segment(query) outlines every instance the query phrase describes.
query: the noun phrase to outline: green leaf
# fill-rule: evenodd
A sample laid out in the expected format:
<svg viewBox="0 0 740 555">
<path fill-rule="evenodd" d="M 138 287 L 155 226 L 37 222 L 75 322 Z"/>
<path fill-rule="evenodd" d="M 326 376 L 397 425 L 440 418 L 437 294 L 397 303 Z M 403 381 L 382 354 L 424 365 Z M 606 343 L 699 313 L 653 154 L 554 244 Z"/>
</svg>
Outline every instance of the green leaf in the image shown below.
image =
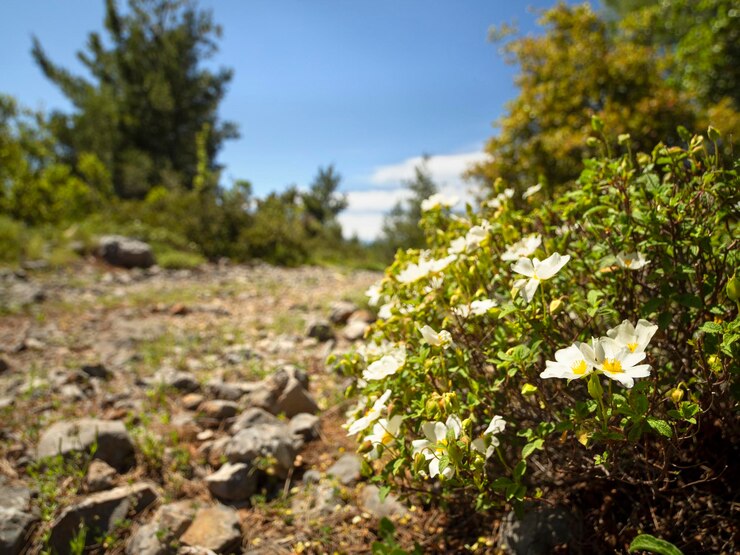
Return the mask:
<svg viewBox="0 0 740 555">
<path fill-rule="evenodd" d="M 592 373 L 588 381 L 588 391 L 592 398 L 597 400 L 602 398 L 603 394 L 603 388 L 600 381 L 598 374 Z"/>
<path fill-rule="evenodd" d="M 700 330 L 710 334 L 719 334 L 723 332 L 722 326 L 720 324 L 713 322 L 705 322 L 700 328 Z"/>
<path fill-rule="evenodd" d="M 648 534 L 641 534 L 634 538 L 629 547 L 629 552 L 631 553 L 637 551 L 646 551 L 660 555 L 683 555 L 681 550 L 671 543 Z"/>
<path fill-rule="evenodd" d="M 648 417 L 647 420 L 648 425 L 655 431 L 662 435 L 666 437 L 672 437 L 672 430 L 670 426 L 666 421 L 653 417 Z"/>
<path fill-rule="evenodd" d="M 392 487 L 388 486 L 382 486 L 380 487 L 379 488 L 379 498 L 381 502 L 383 502 L 389 494 Z"/>
<path fill-rule="evenodd" d="M 535 439 L 535 440 L 525 445 L 522 451 L 522 459 L 526 459 L 530 455 L 536 450 L 541 450 L 544 444 L 544 440 L 540 439 Z"/>
</svg>

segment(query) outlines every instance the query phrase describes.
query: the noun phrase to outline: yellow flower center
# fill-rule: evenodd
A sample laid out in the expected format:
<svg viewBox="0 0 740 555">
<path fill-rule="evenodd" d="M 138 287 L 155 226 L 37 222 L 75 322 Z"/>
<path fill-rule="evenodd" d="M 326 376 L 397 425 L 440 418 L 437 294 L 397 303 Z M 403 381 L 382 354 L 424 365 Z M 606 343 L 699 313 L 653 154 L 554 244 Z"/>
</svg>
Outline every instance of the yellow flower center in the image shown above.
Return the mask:
<svg viewBox="0 0 740 555">
<path fill-rule="evenodd" d="M 578 375 L 582 375 L 586 372 L 587 368 L 587 364 L 586 364 L 585 360 L 582 360 L 572 366 L 571 369 L 573 373 Z"/>
<path fill-rule="evenodd" d="M 438 441 L 434 451 L 437 453 L 443 453 L 445 452 L 447 447 L 447 443 L 448 443 L 446 439 L 443 439 Z"/>
<path fill-rule="evenodd" d="M 394 436 L 388 432 L 386 431 L 382 437 L 381 442 L 383 445 L 387 445 L 391 443 L 394 438 Z"/>
<path fill-rule="evenodd" d="M 615 359 L 606 359 L 603 363 L 603 371 L 610 373 L 619 373 L 623 372 L 622 366 L 620 361 Z"/>
<path fill-rule="evenodd" d="M 633 260 L 629 258 L 625 258 L 624 260 L 623 258 L 623 262 L 625 266 L 625 267 L 630 268 L 632 264 Z"/>
<path fill-rule="evenodd" d="M 629 348 L 630 352 L 634 353 L 639 344 L 636 343 L 628 343 L 627 346 Z"/>
</svg>

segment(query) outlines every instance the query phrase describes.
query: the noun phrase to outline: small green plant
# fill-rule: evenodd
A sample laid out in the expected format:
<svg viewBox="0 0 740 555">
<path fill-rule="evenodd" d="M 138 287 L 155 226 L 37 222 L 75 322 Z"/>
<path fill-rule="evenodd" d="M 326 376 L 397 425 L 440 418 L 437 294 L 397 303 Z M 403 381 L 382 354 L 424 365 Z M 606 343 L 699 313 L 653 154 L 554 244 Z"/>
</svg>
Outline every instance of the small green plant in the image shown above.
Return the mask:
<svg viewBox="0 0 740 555">
<path fill-rule="evenodd" d="M 421 555 L 423 552 L 421 548 L 417 543 L 412 551 L 407 551 L 401 548 L 395 539 L 395 526 L 386 516 L 380 520 L 378 533 L 380 540 L 372 543 L 372 555 Z"/>
<path fill-rule="evenodd" d="M 669 542 L 655 537 L 649 534 L 640 534 L 632 541 L 629 547 L 629 552 L 633 553 L 637 551 L 645 551 L 659 555 L 683 555 L 682 551 Z"/>
</svg>

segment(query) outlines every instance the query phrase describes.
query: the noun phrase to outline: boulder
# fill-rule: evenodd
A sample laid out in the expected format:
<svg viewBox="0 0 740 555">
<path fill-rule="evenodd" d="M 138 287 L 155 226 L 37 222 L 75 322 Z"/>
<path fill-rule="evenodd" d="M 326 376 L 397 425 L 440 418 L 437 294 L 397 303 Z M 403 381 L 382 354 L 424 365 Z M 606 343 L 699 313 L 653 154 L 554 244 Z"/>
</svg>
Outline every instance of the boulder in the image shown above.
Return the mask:
<svg viewBox="0 0 740 555">
<path fill-rule="evenodd" d="M 320 421 L 319 417 L 308 413 L 299 413 L 290 420 L 288 427 L 291 433 L 300 437 L 305 441 L 310 441 L 319 437 L 320 429 Z"/>
<path fill-rule="evenodd" d="M 79 503 L 65 508 L 56 520 L 52 523 L 49 543 L 52 549 L 60 553 L 68 552 L 70 542 L 77 534 L 81 525 L 86 526 L 89 530 L 85 540 L 91 543 L 95 537 L 113 530 L 124 520 L 137 514 L 156 501 L 158 496 L 151 484 L 137 483 L 90 495 Z"/>
<path fill-rule="evenodd" d="M 134 444 L 123 423 L 119 421 L 108 421 L 90 418 L 85 418 L 74 420 L 57 422 L 45 430 L 41 435 L 36 454 L 37 459 L 55 456 L 59 454 L 68 455 L 74 452 L 90 453 L 92 446 L 97 445 L 94 457 L 103 461 L 118 469 L 125 469 L 133 462 L 134 454 Z"/>
<path fill-rule="evenodd" d="M 293 438 L 286 425 L 281 424 L 259 424 L 240 431 L 229 440 L 224 449 L 224 453 L 229 462 L 235 463 L 239 462 L 251 464 L 257 457 L 272 457 L 278 462 L 278 470 L 286 471 L 291 468 L 297 454 Z"/>
<path fill-rule="evenodd" d="M 354 320 L 356 321 L 349 322 L 346 327 L 342 331 L 342 336 L 349 341 L 354 341 L 359 340 L 363 338 L 369 326 L 369 323 L 359 320 Z"/>
<path fill-rule="evenodd" d="M 97 254 L 108 263 L 112 265 L 127 268 L 147 268 L 155 264 L 155 259 L 150 246 L 146 243 L 141 241 L 126 237 L 114 235 L 100 237 Z"/>
<path fill-rule="evenodd" d="M 235 416 L 238 411 L 238 404 L 232 401 L 222 400 L 206 400 L 198 407 L 198 411 L 206 418 L 220 421 Z"/>
<path fill-rule="evenodd" d="M 126 548 L 126 555 L 167 555 L 173 552 L 168 545 L 178 540 L 192 522 L 197 508 L 189 501 L 180 501 L 161 506 L 150 522 L 138 528 L 129 541 Z"/>
<path fill-rule="evenodd" d="M 311 396 L 297 379 L 290 377 L 287 383 L 278 398 L 275 405 L 276 413 L 284 413 L 289 419 L 300 413 L 307 413 L 314 414 L 320 409 Z"/>
<path fill-rule="evenodd" d="M 0 506 L 0 553 L 10 555 L 18 555 L 23 552 L 28 539 L 34 525 L 39 519 L 35 516 L 24 512 L 15 508 L 7 508 Z"/>
<path fill-rule="evenodd" d="M 233 436 L 240 431 L 259 424 L 280 424 L 280 420 L 275 417 L 274 415 L 259 407 L 252 407 L 241 413 L 236 419 L 231 426 L 230 431 Z"/>
<path fill-rule="evenodd" d="M 216 505 L 198 510 L 192 523 L 180 538 L 180 542 L 186 546 L 204 548 L 220 554 L 225 553 L 233 553 L 238 551 L 241 543 L 241 531 L 239 517 L 235 510 L 222 505 Z"/>
</svg>

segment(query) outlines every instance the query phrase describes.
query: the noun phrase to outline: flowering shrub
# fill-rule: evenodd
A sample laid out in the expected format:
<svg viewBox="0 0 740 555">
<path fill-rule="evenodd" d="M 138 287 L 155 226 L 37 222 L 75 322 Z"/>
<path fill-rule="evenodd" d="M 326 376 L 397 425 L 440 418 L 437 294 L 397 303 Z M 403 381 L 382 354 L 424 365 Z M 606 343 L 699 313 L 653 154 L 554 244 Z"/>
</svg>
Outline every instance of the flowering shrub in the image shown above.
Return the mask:
<svg viewBox="0 0 740 555">
<path fill-rule="evenodd" d="M 399 252 L 382 281 L 367 293 L 379 307 L 379 319 L 368 335 L 368 344 L 339 362 L 346 372 L 358 378 L 348 393 L 361 395 L 361 402 L 349 412 L 348 426 L 376 479 L 403 491 L 406 487 L 446 502 L 473 503 L 477 509 L 541 498 L 568 499 L 563 485 L 598 481 L 598 488 L 637 487 L 640 491 L 625 518 L 634 529 L 656 521 L 639 502 L 679 493 L 682 499 L 702 490 L 702 484 L 723 478 L 733 444 L 737 444 L 738 357 L 740 353 L 737 282 L 740 185 L 735 171 L 723 169 L 698 135 L 685 148 L 658 146 L 651 152 L 588 160 L 576 187 L 548 200 L 539 186 L 529 187 L 524 198 L 499 181 L 478 212 L 468 206 L 464 217 L 450 212 L 445 203 L 431 202 L 420 223 L 427 235 L 427 250 Z M 720 530 L 730 514 L 720 496 L 714 508 Z"/>
</svg>

